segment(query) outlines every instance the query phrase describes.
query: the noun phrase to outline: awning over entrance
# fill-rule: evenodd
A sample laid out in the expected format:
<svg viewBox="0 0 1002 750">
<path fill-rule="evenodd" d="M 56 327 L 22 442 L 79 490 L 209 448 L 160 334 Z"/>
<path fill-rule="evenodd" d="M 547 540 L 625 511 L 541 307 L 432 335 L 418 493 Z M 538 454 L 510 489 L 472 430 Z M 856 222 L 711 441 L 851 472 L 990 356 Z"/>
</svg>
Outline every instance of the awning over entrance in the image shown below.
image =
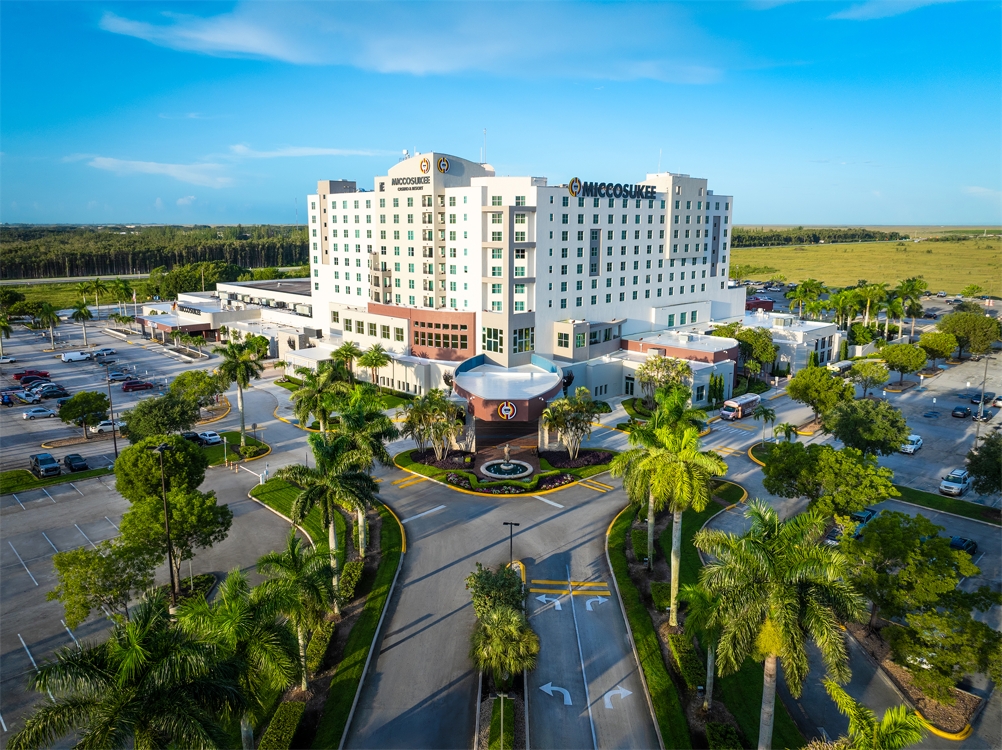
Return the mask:
<svg viewBox="0 0 1002 750">
<path fill-rule="evenodd" d="M 534 354 L 529 364 L 508 368 L 490 363 L 483 354 L 464 361 L 456 370 L 454 377 L 455 392 L 468 400 L 470 414 L 480 420 L 495 422 L 527 422 L 536 420 L 548 402 L 562 390 L 562 370 L 552 362 Z"/>
</svg>

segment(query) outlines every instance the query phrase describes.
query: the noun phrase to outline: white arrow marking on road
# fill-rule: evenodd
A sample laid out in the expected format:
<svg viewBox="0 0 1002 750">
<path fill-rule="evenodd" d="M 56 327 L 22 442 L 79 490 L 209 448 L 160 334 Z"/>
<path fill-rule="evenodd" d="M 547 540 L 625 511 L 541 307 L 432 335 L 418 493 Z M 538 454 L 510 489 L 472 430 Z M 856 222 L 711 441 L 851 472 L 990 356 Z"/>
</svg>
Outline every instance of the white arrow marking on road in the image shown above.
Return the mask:
<svg viewBox="0 0 1002 750">
<path fill-rule="evenodd" d="M 540 689 L 552 697 L 554 690 L 563 694 L 564 705 L 573 705 L 569 695 L 569 691 L 560 687 L 553 686 L 551 682 L 549 682 L 545 685 L 540 687 Z"/>
<path fill-rule="evenodd" d="M 551 598 L 544 594 L 536 597 L 538 601 L 542 602 L 544 605 L 552 601 L 554 603 L 556 611 L 562 611 L 560 602 L 559 597 L 555 597 Z"/>
<path fill-rule="evenodd" d="M 607 709 L 613 709 L 612 696 L 618 694 L 621 699 L 626 697 L 632 694 L 632 692 L 624 688 L 619 684 L 616 689 L 607 692 L 604 697 L 604 704 Z"/>
<path fill-rule="evenodd" d="M 605 597 L 596 597 L 586 601 L 586 611 L 593 611 L 592 604 L 593 602 L 597 602 L 600 604 L 607 600 Z"/>
</svg>

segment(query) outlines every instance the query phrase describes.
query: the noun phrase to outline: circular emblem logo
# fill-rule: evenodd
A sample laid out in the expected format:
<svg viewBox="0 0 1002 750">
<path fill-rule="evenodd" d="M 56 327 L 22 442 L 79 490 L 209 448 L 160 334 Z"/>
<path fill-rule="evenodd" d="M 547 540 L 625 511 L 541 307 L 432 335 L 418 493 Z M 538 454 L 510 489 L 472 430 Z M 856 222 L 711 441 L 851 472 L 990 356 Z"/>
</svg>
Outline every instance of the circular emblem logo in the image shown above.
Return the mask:
<svg viewBox="0 0 1002 750">
<path fill-rule="evenodd" d="M 505 401 L 498 405 L 498 414 L 502 419 L 507 420 L 514 418 L 517 412 L 515 404 L 510 401 Z"/>
<path fill-rule="evenodd" d="M 437 168 L 440 173 L 448 173 L 450 166 L 449 160 L 445 157 L 441 157 L 437 163 Z"/>
<path fill-rule="evenodd" d="M 420 169 L 423 174 L 428 174 L 431 167 L 430 162 L 427 158 L 423 158 L 420 163 Z"/>
<path fill-rule="evenodd" d="M 568 184 L 568 190 L 572 196 L 577 197 L 581 190 L 582 184 L 579 178 L 575 177 L 576 178 L 572 178 Z"/>
</svg>

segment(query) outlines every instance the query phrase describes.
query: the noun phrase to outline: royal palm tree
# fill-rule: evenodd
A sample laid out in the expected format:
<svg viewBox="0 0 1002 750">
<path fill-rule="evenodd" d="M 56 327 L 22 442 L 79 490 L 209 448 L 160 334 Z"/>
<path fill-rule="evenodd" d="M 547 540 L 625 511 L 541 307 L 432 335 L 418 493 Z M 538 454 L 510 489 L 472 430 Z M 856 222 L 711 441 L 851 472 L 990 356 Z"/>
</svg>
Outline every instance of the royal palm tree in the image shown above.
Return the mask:
<svg viewBox="0 0 1002 750">
<path fill-rule="evenodd" d="M 703 710 L 709 710 L 712 704 L 715 670 L 715 657 L 716 645 L 720 637 L 723 624 L 720 619 L 720 597 L 697 584 L 684 584 L 679 593 L 679 599 L 688 604 L 684 626 L 686 635 L 698 637 L 707 653 L 705 694 L 703 706 Z"/>
<path fill-rule="evenodd" d="M 249 386 L 251 379 L 259 378 L 264 368 L 263 363 L 259 361 L 256 353 L 244 345 L 231 341 L 224 347 L 215 347 L 213 351 L 224 358 L 218 369 L 219 377 L 226 387 L 235 382 L 237 386 L 238 406 L 240 421 L 241 447 L 245 447 L 246 443 L 245 432 L 245 418 L 243 390 Z"/>
<path fill-rule="evenodd" d="M 301 379 L 301 384 L 291 396 L 294 406 L 294 413 L 302 426 L 309 426 L 311 415 L 317 419 L 321 432 L 326 432 L 329 426 L 331 410 L 334 398 L 337 394 L 343 392 L 345 384 L 336 378 L 336 370 L 332 361 L 319 362 L 316 370 L 300 367 L 296 368 L 295 372 Z"/>
<path fill-rule="evenodd" d="M 752 414 L 754 421 L 762 420 L 762 443 L 765 444 L 765 430 L 767 424 L 774 424 L 776 419 L 776 413 L 774 409 L 760 402 L 755 408 Z"/>
<path fill-rule="evenodd" d="M 923 309 L 921 305 L 922 294 L 928 289 L 928 284 L 922 277 L 913 277 L 900 281 L 895 291 L 902 300 L 905 306 L 905 314 L 912 318 L 911 329 L 911 336 L 914 337 L 914 333 L 915 319 L 923 314 Z"/>
<path fill-rule="evenodd" d="M 11 325 L 9 316 L 6 311 L 0 311 L 0 357 L 3 357 L 3 338 L 10 339 L 13 330 Z"/>
<path fill-rule="evenodd" d="M 775 509 L 756 499 L 745 513 L 752 527 L 741 536 L 703 528 L 694 538 L 697 548 L 713 558 L 701 571 L 700 584 L 709 592 L 720 597 L 720 615 L 723 626 L 717 650 L 721 675 L 736 672 L 753 653 L 765 659 L 758 746 L 762 750 L 770 748 L 774 721 L 777 662 L 782 666 L 786 683 L 794 697 L 799 697 L 809 666 L 806 644 L 811 639 L 817 646 L 830 675 L 843 682 L 849 678 L 848 656 L 839 621 L 859 621 L 864 613 L 864 601 L 850 584 L 852 567 L 848 558 L 835 548 L 820 544 L 826 524 L 816 511 L 808 511 L 783 522 Z"/>
<path fill-rule="evenodd" d="M 372 385 L 378 387 L 378 373 L 380 369 L 388 365 L 391 361 L 389 356 L 379 343 L 373 345 L 358 358 L 358 363 L 360 367 L 366 368 L 370 371 Z"/>
<path fill-rule="evenodd" d="M 864 312 L 864 327 L 869 325 L 871 312 L 876 317 L 885 301 L 886 297 L 886 284 L 869 284 L 857 290 L 861 302 L 865 305 Z"/>
<path fill-rule="evenodd" d="M 534 669 L 539 651 L 539 638 L 528 625 L 522 613 L 510 607 L 499 605 L 489 610 L 478 621 L 471 638 L 470 659 L 478 669 L 491 673 L 497 689 L 504 690 L 511 684 L 513 676 L 521 671 Z"/>
<path fill-rule="evenodd" d="M 173 623 L 163 593 L 150 594 L 132 610 L 131 620 L 114 625 L 109 639 L 101 644 L 59 650 L 52 661 L 44 664 L 30 678 L 30 685 L 40 692 L 50 691 L 54 700 L 40 703 L 21 730 L 8 739 L 7 748 L 20 750 L 53 746 L 69 733 L 78 735 L 77 747 L 112 748 L 143 748 L 166 747 L 206 748 L 223 746 L 228 739 L 219 718 L 243 709 L 235 665 L 222 658 L 213 644 L 191 636 Z"/>
<path fill-rule="evenodd" d="M 85 302 L 88 294 L 91 292 L 91 285 L 89 281 L 81 281 L 74 285 L 74 290 L 81 295 L 81 297 Z"/>
<path fill-rule="evenodd" d="M 95 299 L 96 317 L 100 320 L 100 294 L 108 292 L 108 286 L 100 277 L 96 277 L 93 281 L 89 282 L 89 291 L 94 292 Z"/>
<path fill-rule="evenodd" d="M 892 318 L 899 318 L 899 336 L 903 327 L 900 322 L 904 315 L 904 306 L 901 298 L 897 296 L 894 292 L 890 292 L 887 297 L 884 307 L 885 311 L 885 316 L 884 337 L 885 341 L 889 340 L 889 326 Z"/>
<path fill-rule="evenodd" d="M 211 604 L 201 597 L 193 598 L 179 607 L 178 622 L 181 628 L 195 637 L 212 644 L 236 669 L 236 678 L 243 701 L 240 723 L 243 750 L 254 750 L 255 714 L 265 708 L 272 694 L 282 691 L 295 680 L 300 668 L 296 651 L 296 640 L 282 620 L 281 613 L 284 603 L 279 596 L 269 596 L 264 587 L 251 588 L 245 574 L 238 569 L 227 575 Z"/>
<path fill-rule="evenodd" d="M 664 425 L 690 425 L 697 428 L 702 428 L 707 420 L 707 415 L 705 411 L 691 406 L 691 391 L 686 385 L 673 384 L 666 388 L 660 389 L 655 393 L 656 409 L 648 423 L 647 429 L 655 430 Z"/>
<path fill-rule="evenodd" d="M 312 469 L 301 465 L 292 465 L 279 469 L 276 476 L 292 483 L 300 489 L 292 504 L 291 517 L 295 523 L 301 524 L 307 515 L 315 507 L 320 510 L 321 522 L 328 532 L 328 537 L 332 586 L 335 593 L 334 610 L 339 615 L 339 604 L 336 596 L 339 592 L 339 569 L 337 557 L 337 542 L 336 519 L 341 510 L 355 510 L 361 505 L 371 505 L 374 501 L 378 486 L 372 477 L 346 456 L 340 445 L 317 434 L 309 435 L 308 441 L 316 456 L 317 466 Z"/>
<path fill-rule="evenodd" d="M 306 654 L 308 633 L 321 621 L 328 606 L 335 601 L 331 580 L 328 550 L 322 546 L 314 547 L 304 544 L 293 529 L 290 533 L 285 550 L 271 552 L 258 559 L 257 571 L 269 578 L 261 585 L 264 595 L 273 599 L 295 631 L 299 647 L 299 670 L 301 681 L 300 686 L 304 691 L 308 689 Z"/>
<path fill-rule="evenodd" d="M 345 341 L 338 349 L 333 352 L 333 357 L 343 363 L 353 377 L 353 369 L 354 363 L 363 353 L 354 341 Z"/>
<path fill-rule="evenodd" d="M 924 315 L 924 310 L 921 303 L 915 300 L 910 300 L 905 309 L 905 314 L 911 318 L 911 326 L 909 342 L 914 338 L 915 319 Z"/>
<path fill-rule="evenodd" d="M 820 295 L 826 291 L 826 289 L 823 283 L 814 279 L 807 279 L 802 281 L 793 289 L 787 292 L 785 296 L 792 302 L 798 304 L 799 309 L 798 316 L 802 318 L 805 304 L 819 299 Z"/>
<path fill-rule="evenodd" d="M 84 344 L 85 348 L 88 345 L 87 340 L 87 335 L 86 322 L 94 317 L 85 301 L 77 301 L 72 307 L 71 319 L 78 323 L 82 326 Z"/>
<path fill-rule="evenodd" d="M 50 345 L 54 351 L 54 328 L 60 324 L 60 319 L 57 311 L 53 305 L 47 302 L 43 302 L 40 308 L 39 314 L 37 319 L 39 324 L 48 327 L 50 335 Z"/>
<path fill-rule="evenodd" d="M 123 315 L 127 313 L 127 309 L 124 304 L 132 299 L 134 291 L 128 280 L 120 278 L 115 278 L 110 285 L 112 294 L 115 300 L 120 303 L 120 309 Z"/>
<path fill-rule="evenodd" d="M 787 442 L 792 442 L 796 436 L 796 427 L 793 423 L 786 422 L 775 424 L 773 428 L 774 438 L 776 438 L 781 434 Z"/>
<path fill-rule="evenodd" d="M 927 732 L 922 720 L 914 710 L 902 705 L 887 708 L 879 722 L 872 710 L 853 699 L 845 690 L 832 680 L 825 678 L 823 682 L 828 693 L 842 714 L 849 719 L 848 747 L 852 750 L 902 750 L 923 740 Z"/>
</svg>

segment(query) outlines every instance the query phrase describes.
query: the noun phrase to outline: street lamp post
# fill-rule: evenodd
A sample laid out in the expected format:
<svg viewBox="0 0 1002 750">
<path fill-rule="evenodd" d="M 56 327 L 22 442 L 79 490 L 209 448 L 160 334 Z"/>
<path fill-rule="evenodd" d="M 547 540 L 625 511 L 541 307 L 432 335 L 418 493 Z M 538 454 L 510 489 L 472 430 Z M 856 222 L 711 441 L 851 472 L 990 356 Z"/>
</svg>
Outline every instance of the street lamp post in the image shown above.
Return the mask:
<svg viewBox="0 0 1002 750">
<path fill-rule="evenodd" d="M 177 606 L 173 565 L 173 557 L 170 536 L 169 511 L 165 485 L 165 478 L 163 456 L 165 452 L 172 450 L 171 446 L 167 444 L 162 444 L 151 450 L 160 455 L 160 460 L 162 487 L 162 494 L 165 518 L 165 524 L 166 542 L 170 585 L 171 607 L 173 608 Z"/>
<path fill-rule="evenodd" d="M 113 402 L 111 385 L 109 364 L 105 361 L 107 387 L 108 391 L 110 415 L 112 422 L 112 432 L 114 450 L 116 461 L 119 455 L 117 445 L 116 426 L 115 426 Z"/>
<path fill-rule="evenodd" d="M 500 735 L 500 750 L 503 750 L 503 744 L 504 736 L 503 732 L 504 724 L 504 700 L 509 698 L 509 693 L 499 691 L 488 696 L 492 698 L 501 698 Z"/>
<path fill-rule="evenodd" d="M 985 368 L 981 391 L 981 395 L 978 412 L 979 420 L 977 420 L 976 433 L 976 437 L 974 447 L 977 451 L 977 446 L 980 435 L 981 418 L 983 418 L 984 410 L 985 406 L 984 401 L 985 401 L 984 396 L 987 384 L 988 361 L 994 361 L 995 358 L 987 355 L 984 356 L 985 362 Z"/>
<path fill-rule="evenodd" d="M 509 568 L 513 562 L 513 528 L 521 525 L 519 523 L 511 522 L 503 522 L 503 526 L 504 525 L 509 527 L 509 545 L 510 559 Z"/>
</svg>

